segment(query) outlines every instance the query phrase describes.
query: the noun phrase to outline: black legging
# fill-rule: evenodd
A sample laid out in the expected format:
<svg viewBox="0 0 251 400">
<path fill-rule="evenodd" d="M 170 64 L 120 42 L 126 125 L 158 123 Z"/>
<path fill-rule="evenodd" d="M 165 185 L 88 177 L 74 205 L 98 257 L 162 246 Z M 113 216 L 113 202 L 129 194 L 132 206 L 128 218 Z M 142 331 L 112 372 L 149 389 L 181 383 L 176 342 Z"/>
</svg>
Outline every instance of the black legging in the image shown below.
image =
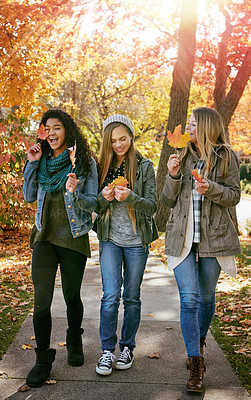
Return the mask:
<svg viewBox="0 0 251 400">
<path fill-rule="evenodd" d="M 63 295 L 67 306 L 67 316 L 69 329 L 72 335 L 79 335 L 83 317 L 83 306 L 80 295 L 80 290 L 86 263 L 87 257 L 79 252 L 64 248 L 45 241 L 46 242 L 36 242 L 34 246 L 32 260 L 32 276 L 35 294 L 34 303 L 34 310 L 33 321 L 36 340 L 38 349 L 45 350 L 50 347 L 51 325 L 52 327 L 51 312 L 51 305 L 53 296 L 55 280 L 58 265 L 60 265 Z"/>
</svg>

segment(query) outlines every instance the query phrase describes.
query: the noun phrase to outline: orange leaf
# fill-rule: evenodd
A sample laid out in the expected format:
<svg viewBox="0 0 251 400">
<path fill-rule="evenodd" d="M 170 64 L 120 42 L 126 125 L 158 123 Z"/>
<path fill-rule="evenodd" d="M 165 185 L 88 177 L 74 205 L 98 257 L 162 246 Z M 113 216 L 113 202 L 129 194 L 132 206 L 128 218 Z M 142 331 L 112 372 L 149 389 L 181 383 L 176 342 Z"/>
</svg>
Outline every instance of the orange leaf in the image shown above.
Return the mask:
<svg viewBox="0 0 251 400">
<path fill-rule="evenodd" d="M 75 143 L 73 147 L 67 149 L 70 151 L 70 159 L 72 163 L 72 167 L 75 168 L 76 154 L 76 140 Z"/>
<path fill-rule="evenodd" d="M 121 176 L 120 176 L 115 179 L 114 180 L 112 183 L 108 184 L 108 188 L 110 189 L 115 187 L 118 186 L 122 186 L 127 187 L 128 182 L 127 179 Z"/>
<path fill-rule="evenodd" d="M 30 344 L 23 344 L 22 347 L 23 351 L 24 350 L 28 349 L 29 350 L 33 348 L 34 347 Z"/>
<path fill-rule="evenodd" d="M 202 175 L 200 174 L 198 174 L 197 170 L 193 169 L 192 172 L 193 177 L 194 175 L 195 180 L 201 183 L 202 181 Z"/>
<path fill-rule="evenodd" d="M 174 148 L 181 148 L 186 147 L 190 139 L 190 134 L 188 133 L 186 133 L 182 135 L 181 130 L 181 125 L 177 125 L 179 126 L 176 126 L 173 133 L 172 133 L 169 131 L 167 131 L 167 137 L 169 141 L 168 145 Z"/>
<path fill-rule="evenodd" d="M 48 137 L 48 133 L 45 129 L 44 125 L 42 123 L 38 130 L 37 131 L 38 138 L 44 140 Z"/>
<path fill-rule="evenodd" d="M 160 357 L 160 353 L 158 352 L 154 352 L 156 353 L 153 353 L 147 356 L 152 359 L 154 358 L 157 359 L 161 358 Z"/>
</svg>

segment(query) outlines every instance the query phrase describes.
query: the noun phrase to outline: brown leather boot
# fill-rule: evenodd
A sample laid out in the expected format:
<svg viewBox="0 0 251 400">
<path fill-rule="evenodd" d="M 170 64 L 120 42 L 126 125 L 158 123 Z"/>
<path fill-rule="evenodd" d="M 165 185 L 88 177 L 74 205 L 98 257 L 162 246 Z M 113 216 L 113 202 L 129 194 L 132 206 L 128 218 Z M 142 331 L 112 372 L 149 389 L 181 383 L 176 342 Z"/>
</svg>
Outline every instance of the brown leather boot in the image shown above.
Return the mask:
<svg viewBox="0 0 251 400">
<path fill-rule="evenodd" d="M 206 337 L 201 337 L 200 340 L 200 353 L 202 357 L 203 355 L 204 359 L 204 361 L 205 363 L 204 351 L 203 347 L 205 346 L 206 348 Z M 189 365 L 189 358 L 187 358 L 186 361 L 186 366 L 189 371 L 190 366 Z"/>
<path fill-rule="evenodd" d="M 189 362 L 190 376 L 187 383 L 187 390 L 190 391 L 198 392 L 202 392 L 203 388 L 203 381 L 205 369 L 204 362 L 204 357 L 200 356 L 201 357 L 189 357 Z"/>
</svg>

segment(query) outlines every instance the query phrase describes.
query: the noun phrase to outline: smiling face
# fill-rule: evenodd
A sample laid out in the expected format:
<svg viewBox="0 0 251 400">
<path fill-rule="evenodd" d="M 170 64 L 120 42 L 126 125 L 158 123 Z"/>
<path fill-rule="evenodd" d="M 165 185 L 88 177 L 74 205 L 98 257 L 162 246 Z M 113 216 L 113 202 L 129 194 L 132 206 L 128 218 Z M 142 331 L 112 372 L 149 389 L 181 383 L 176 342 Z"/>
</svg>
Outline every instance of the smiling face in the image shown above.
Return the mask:
<svg viewBox="0 0 251 400">
<path fill-rule="evenodd" d="M 187 126 L 186 129 L 187 132 L 190 133 L 190 142 L 194 144 L 196 147 L 197 143 L 197 138 L 196 134 L 197 128 L 197 124 L 196 120 L 194 116 L 194 114 L 192 114 L 190 118 Z"/>
<path fill-rule="evenodd" d="M 59 119 L 55 118 L 49 118 L 46 122 L 45 126 L 45 130 L 48 134 L 47 141 L 53 151 L 54 158 L 58 156 L 66 150 L 67 146 L 67 144 L 65 138 L 65 129 L 62 123 Z"/>
<path fill-rule="evenodd" d="M 111 140 L 112 148 L 116 155 L 118 162 L 121 163 L 124 159 L 130 147 L 132 139 L 132 137 L 125 128 L 125 127 L 121 125 L 113 129 L 111 137 Z"/>
</svg>

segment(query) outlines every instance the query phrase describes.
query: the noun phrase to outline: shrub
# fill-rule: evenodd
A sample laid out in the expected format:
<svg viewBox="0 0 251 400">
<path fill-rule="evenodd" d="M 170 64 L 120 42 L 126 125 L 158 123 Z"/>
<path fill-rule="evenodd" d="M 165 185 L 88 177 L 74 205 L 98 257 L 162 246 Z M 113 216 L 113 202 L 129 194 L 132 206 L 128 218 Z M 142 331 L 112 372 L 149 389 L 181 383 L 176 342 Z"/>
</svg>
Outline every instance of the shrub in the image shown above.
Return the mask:
<svg viewBox="0 0 251 400">
<path fill-rule="evenodd" d="M 240 169 L 240 179 L 243 180 L 251 181 L 251 164 L 241 164 Z"/>
</svg>

